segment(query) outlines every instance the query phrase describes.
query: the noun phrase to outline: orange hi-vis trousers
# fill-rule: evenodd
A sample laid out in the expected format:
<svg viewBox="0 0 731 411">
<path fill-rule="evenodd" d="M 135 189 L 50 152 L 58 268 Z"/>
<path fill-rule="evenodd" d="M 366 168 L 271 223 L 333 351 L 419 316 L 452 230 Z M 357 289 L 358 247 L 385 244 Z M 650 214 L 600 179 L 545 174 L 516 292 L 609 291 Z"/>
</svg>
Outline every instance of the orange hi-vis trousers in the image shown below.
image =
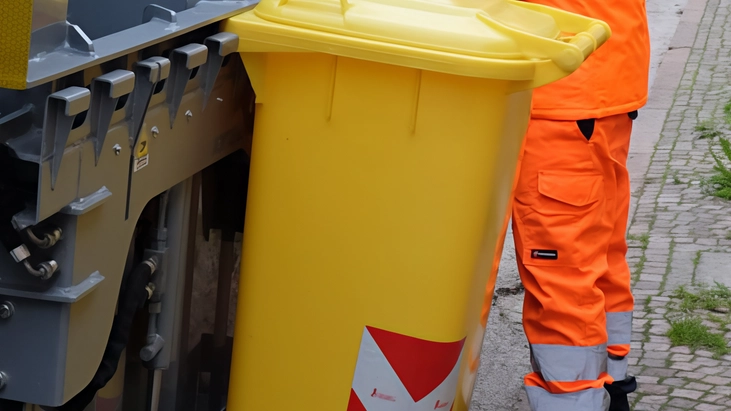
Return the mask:
<svg viewBox="0 0 731 411">
<path fill-rule="evenodd" d="M 627 246 L 625 237 L 630 199 L 629 176 L 626 167 L 634 113 L 580 121 L 531 120 L 527 134 L 513 204 L 513 225 L 518 267 L 525 290 L 523 324 L 530 345 L 533 370 L 524 380 L 532 411 L 606 411 L 609 406 L 609 397 L 603 385 L 627 378 L 627 356 L 630 350 L 631 328 L 634 300 L 630 289 L 631 275 L 626 259 Z"/>
</svg>

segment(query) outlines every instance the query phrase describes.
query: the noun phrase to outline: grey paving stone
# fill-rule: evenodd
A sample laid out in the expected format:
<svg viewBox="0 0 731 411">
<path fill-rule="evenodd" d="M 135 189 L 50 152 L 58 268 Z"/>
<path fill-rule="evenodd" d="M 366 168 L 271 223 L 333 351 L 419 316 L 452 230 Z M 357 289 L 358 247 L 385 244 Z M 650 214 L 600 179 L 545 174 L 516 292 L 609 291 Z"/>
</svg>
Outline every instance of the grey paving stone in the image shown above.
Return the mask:
<svg viewBox="0 0 731 411">
<path fill-rule="evenodd" d="M 644 383 L 639 386 L 638 391 L 641 393 L 653 395 L 664 395 L 669 393 L 671 387 L 665 385 L 651 384 L 644 384 Z"/>
<path fill-rule="evenodd" d="M 676 377 L 688 379 L 699 380 L 707 376 L 708 374 L 701 372 L 683 371 L 676 373 Z"/>
<path fill-rule="evenodd" d="M 649 367 L 642 371 L 643 375 L 662 377 L 671 377 L 675 375 L 678 371 L 678 370 L 669 369 L 665 368 L 653 367 Z"/>
<path fill-rule="evenodd" d="M 700 366 L 698 365 L 686 362 L 676 362 L 671 365 L 670 364 L 670 368 L 680 370 L 688 371 L 692 371 L 698 368 Z"/>
<path fill-rule="evenodd" d="M 726 377 L 714 376 L 708 376 L 702 379 L 702 381 L 710 384 L 716 385 L 731 386 L 731 378 Z"/>
<path fill-rule="evenodd" d="M 703 253 L 702 252 L 696 275 L 697 280 L 705 283 L 712 284 L 716 281 L 727 286 L 731 286 L 731 276 L 728 272 L 728 269 L 731 265 L 731 253 Z"/>
<path fill-rule="evenodd" d="M 647 395 L 643 397 L 639 400 L 640 404 L 644 403 L 659 404 L 657 403 L 662 404 L 667 402 L 667 397 L 665 396 L 653 395 Z"/>
<path fill-rule="evenodd" d="M 662 408 L 662 404 L 653 403 L 647 402 L 640 402 L 634 407 L 634 411 L 658 411 Z"/>
<path fill-rule="evenodd" d="M 695 364 L 699 364 L 704 366 L 706 366 L 702 368 L 704 369 L 707 367 L 713 367 L 718 366 L 721 362 L 717 360 L 709 358 L 696 358 L 695 360 L 691 361 L 691 362 Z"/>
<path fill-rule="evenodd" d="M 694 355 L 680 354 L 674 354 L 669 358 L 674 361 L 689 362 L 693 360 L 695 358 Z M 667 353 L 662 353 L 666 356 L 667 356 Z"/>
<path fill-rule="evenodd" d="M 660 289 L 660 282 L 652 281 L 640 281 L 636 283 L 635 282 L 633 289 L 656 290 Z"/>
<path fill-rule="evenodd" d="M 645 273 L 643 272 L 640 277 L 641 282 L 653 282 L 657 284 L 658 284 L 663 281 L 664 275 L 658 274 L 653 274 Z"/>
<path fill-rule="evenodd" d="M 695 410 L 702 411 L 721 411 L 726 410 L 725 406 L 708 404 L 706 403 L 700 403 L 696 406 Z"/>
<path fill-rule="evenodd" d="M 725 365 L 714 367 L 704 367 L 699 371 L 701 371 L 706 375 L 717 375 L 729 370 L 729 366 L 727 364 L 723 364 Z"/>
<path fill-rule="evenodd" d="M 664 352 L 666 356 L 670 354 L 666 352 L 670 350 L 670 346 L 669 344 L 659 343 L 646 343 L 644 346 L 644 350 L 649 351 L 659 351 Z"/>
<path fill-rule="evenodd" d="M 710 390 L 711 393 L 723 395 L 728 397 L 731 393 L 731 387 L 723 386 L 717 386 Z"/>
<path fill-rule="evenodd" d="M 694 401 L 684 398 L 672 398 L 671 400 L 667 402 L 668 405 L 678 407 L 681 409 L 686 410 L 690 410 L 695 409 L 696 405 L 697 407 L 698 402 Z"/>
<path fill-rule="evenodd" d="M 687 384 L 686 380 L 682 378 L 665 378 L 667 379 L 660 380 L 660 384 L 678 388 L 682 387 Z"/>
<path fill-rule="evenodd" d="M 652 399 L 646 399 L 643 397 L 633 408 L 633 410 L 638 411 L 659 411 L 667 400 L 665 397 L 663 403 L 658 403 L 658 401 L 662 401 L 659 398 L 652 402 Z"/>
<path fill-rule="evenodd" d="M 670 343 L 670 339 L 668 337 L 659 335 L 650 335 L 649 338 L 649 342 L 660 343 L 664 343 L 668 344 Z"/>
<path fill-rule="evenodd" d="M 701 400 L 707 403 L 716 403 L 720 400 L 725 399 L 725 396 L 717 394 L 707 394 L 702 397 L 701 396 Z"/>
<path fill-rule="evenodd" d="M 697 382 L 690 382 L 684 386 L 685 389 L 699 391 L 704 392 L 704 393 L 709 391 L 709 390 L 713 388 L 713 385 L 699 383 Z"/>
<path fill-rule="evenodd" d="M 672 347 L 669 351 L 674 353 L 689 354 L 691 353 L 691 351 L 689 347 L 683 346 L 677 346 L 676 347 Z"/>
<path fill-rule="evenodd" d="M 660 377 L 655 376 L 637 375 L 636 378 L 638 383 L 643 385 L 648 384 L 657 384 L 660 379 Z"/>
<path fill-rule="evenodd" d="M 643 358 L 638 364 L 643 366 L 652 367 L 663 368 L 667 365 L 665 360 L 663 359 L 657 359 Z M 646 352 L 645 355 L 647 354 Z"/>
</svg>

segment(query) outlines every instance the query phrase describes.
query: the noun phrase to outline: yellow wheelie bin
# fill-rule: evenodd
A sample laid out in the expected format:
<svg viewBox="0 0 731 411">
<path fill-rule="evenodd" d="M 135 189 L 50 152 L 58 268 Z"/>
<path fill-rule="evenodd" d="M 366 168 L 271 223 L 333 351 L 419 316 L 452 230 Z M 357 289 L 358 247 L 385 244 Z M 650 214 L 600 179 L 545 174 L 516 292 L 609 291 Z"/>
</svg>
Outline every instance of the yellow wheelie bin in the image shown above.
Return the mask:
<svg viewBox="0 0 731 411">
<path fill-rule="evenodd" d="M 254 135 L 228 407 L 228 411 L 375 411 L 468 410 L 484 328 L 481 313 L 489 277 L 495 274 L 496 247 L 502 243 L 516 166 L 529 117 L 532 89 L 567 76 L 610 37 L 606 23 L 538 5 L 501 0 L 262 0 L 255 9 L 227 20 L 222 30 L 240 35 L 239 49 L 256 95 Z"/>
</svg>

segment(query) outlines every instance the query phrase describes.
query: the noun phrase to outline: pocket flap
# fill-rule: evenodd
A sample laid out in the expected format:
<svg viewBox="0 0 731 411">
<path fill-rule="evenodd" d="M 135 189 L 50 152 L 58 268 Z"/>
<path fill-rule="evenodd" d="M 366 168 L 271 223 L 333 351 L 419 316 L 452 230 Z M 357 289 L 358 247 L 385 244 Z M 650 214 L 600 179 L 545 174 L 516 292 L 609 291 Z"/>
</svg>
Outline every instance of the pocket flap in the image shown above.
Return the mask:
<svg viewBox="0 0 731 411">
<path fill-rule="evenodd" d="M 540 171 L 538 181 L 538 189 L 539 193 L 545 196 L 564 203 L 579 207 L 588 205 L 597 201 L 599 197 L 599 192 L 603 185 L 603 177 L 599 174 L 573 173 L 560 173 Z"/>
</svg>

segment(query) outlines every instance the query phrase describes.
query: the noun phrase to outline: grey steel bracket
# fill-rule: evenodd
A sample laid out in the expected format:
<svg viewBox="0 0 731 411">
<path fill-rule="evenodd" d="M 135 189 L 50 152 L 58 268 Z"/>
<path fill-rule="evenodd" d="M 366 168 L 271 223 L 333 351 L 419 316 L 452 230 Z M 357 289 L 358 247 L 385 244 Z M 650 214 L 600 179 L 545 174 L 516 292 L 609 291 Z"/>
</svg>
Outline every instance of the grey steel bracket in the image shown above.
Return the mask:
<svg viewBox="0 0 731 411">
<path fill-rule="evenodd" d="M 73 126 L 75 116 L 89 109 L 90 101 L 90 90 L 80 87 L 70 87 L 49 95 L 47 101 L 43 127 L 40 163 L 44 162 L 51 158 L 51 190 L 54 190 L 56 181 L 63 157 L 64 152 L 68 138 Z"/>
<path fill-rule="evenodd" d="M 166 98 L 166 103 L 168 104 L 170 123 L 170 128 L 172 129 L 176 117 L 187 85 L 194 70 L 206 63 L 208 55 L 206 47 L 200 44 L 194 43 L 175 49 L 171 53 L 171 75 L 169 81 Z"/>
<path fill-rule="evenodd" d="M 78 25 L 68 24 L 67 31 L 67 40 L 69 47 L 77 51 L 87 53 L 94 53 L 94 46 L 92 41 L 83 31 Z"/>
<path fill-rule="evenodd" d="M 34 105 L 29 103 L 21 108 L 4 116 L 0 117 L 0 142 L 4 142 L 11 138 L 25 134 L 32 126 Z"/>
<path fill-rule="evenodd" d="M 17 231 L 21 231 L 36 224 L 36 216 L 37 212 L 34 207 L 29 207 L 18 213 L 12 217 L 12 225 Z"/>
<path fill-rule="evenodd" d="M 148 107 L 155 88 L 158 83 L 167 79 L 170 73 L 170 61 L 162 57 L 153 57 L 137 63 L 135 67 L 135 84 L 131 102 L 128 109 L 130 125 L 130 149 L 136 146 Z"/>
<path fill-rule="evenodd" d="M 40 46 L 36 39 L 36 32 L 32 34 L 31 49 L 31 59 L 28 64 L 26 88 L 31 88 L 122 56 L 185 34 L 202 27 L 215 23 L 253 8 L 259 2 L 255 0 L 241 0 L 239 1 L 200 1 L 190 8 L 176 14 L 175 30 L 171 30 L 170 24 L 163 24 L 156 21 L 149 24 L 144 24 L 107 36 L 95 39 L 93 43 L 94 53 L 76 53 L 72 55 L 58 43 L 50 50 Z M 47 53 L 41 58 L 36 58 L 38 53 L 43 51 Z M 55 36 L 45 36 L 50 40 Z"/>
<path fill-rule="evenodd" d="M 79 26 L 71 24 L 65 21 L 61 21 L 41 28 L 35 31 L 31 35 L 31 43 L 30 58 L 42 57 L 46 54 L 62 49 L 75 51 L 87 54 L 94 54 L 94 44 Z"/>
<path fill-rule="evenodd" d="M 71 304 L 75 303 L 87 295 L 97 287 L 105 278 L 97 270 L 88 277 L 77 285 L 69 287 L 52 287 L 44 291 L 30 291 L 26 289 L 19 289 L 0 287 L 0 295 L 4 296 L 15 297 L 60 303 Z"/>
<path fill-rule="evenodd" d="M 143 14 L 143 18 L 142 23 L 147 23 L 155 19 L 159 19 L 169 23 L 177 23 L 177 16 L 175 11 L 171 10 L 155 4 L 151 4 L 144 8 Z"/>
<path fill-rule="evenodd" d="M 77 216 L 82 215 L 98 207 L 108 200 L 113 194 L 105 187 L 102 188 L 86 197 L 80 198 L 64 207 L 60 212 L 64 214 Z"/>
<path fill-rule="evenodd" d="M 235 34 L 226 32 L 222 32 L 204 39 L 204 44 L 208 49 L 208 56 L 206 64 L 201 68 L 201 84 L 204 94 L 203 110 L 205 110 L 206 106 L 211 94 L 225 57 L 237 51 L 239 42 L 239 37 Z"/>
<path fill-rule="evenodd" d="M 126 70 L 115 70 L 92 80 L 91 89 L 92 102 L 91 105 L 91 138 L 93 139 L 95 152 L 95 165 L 97 165 L 103 148 L 104 143 L 113 114 L 117 109 L 117 105 L 120 98 L 130 94 L 133 90 L 135 77 L 134 73 Z"/>
</svg>

